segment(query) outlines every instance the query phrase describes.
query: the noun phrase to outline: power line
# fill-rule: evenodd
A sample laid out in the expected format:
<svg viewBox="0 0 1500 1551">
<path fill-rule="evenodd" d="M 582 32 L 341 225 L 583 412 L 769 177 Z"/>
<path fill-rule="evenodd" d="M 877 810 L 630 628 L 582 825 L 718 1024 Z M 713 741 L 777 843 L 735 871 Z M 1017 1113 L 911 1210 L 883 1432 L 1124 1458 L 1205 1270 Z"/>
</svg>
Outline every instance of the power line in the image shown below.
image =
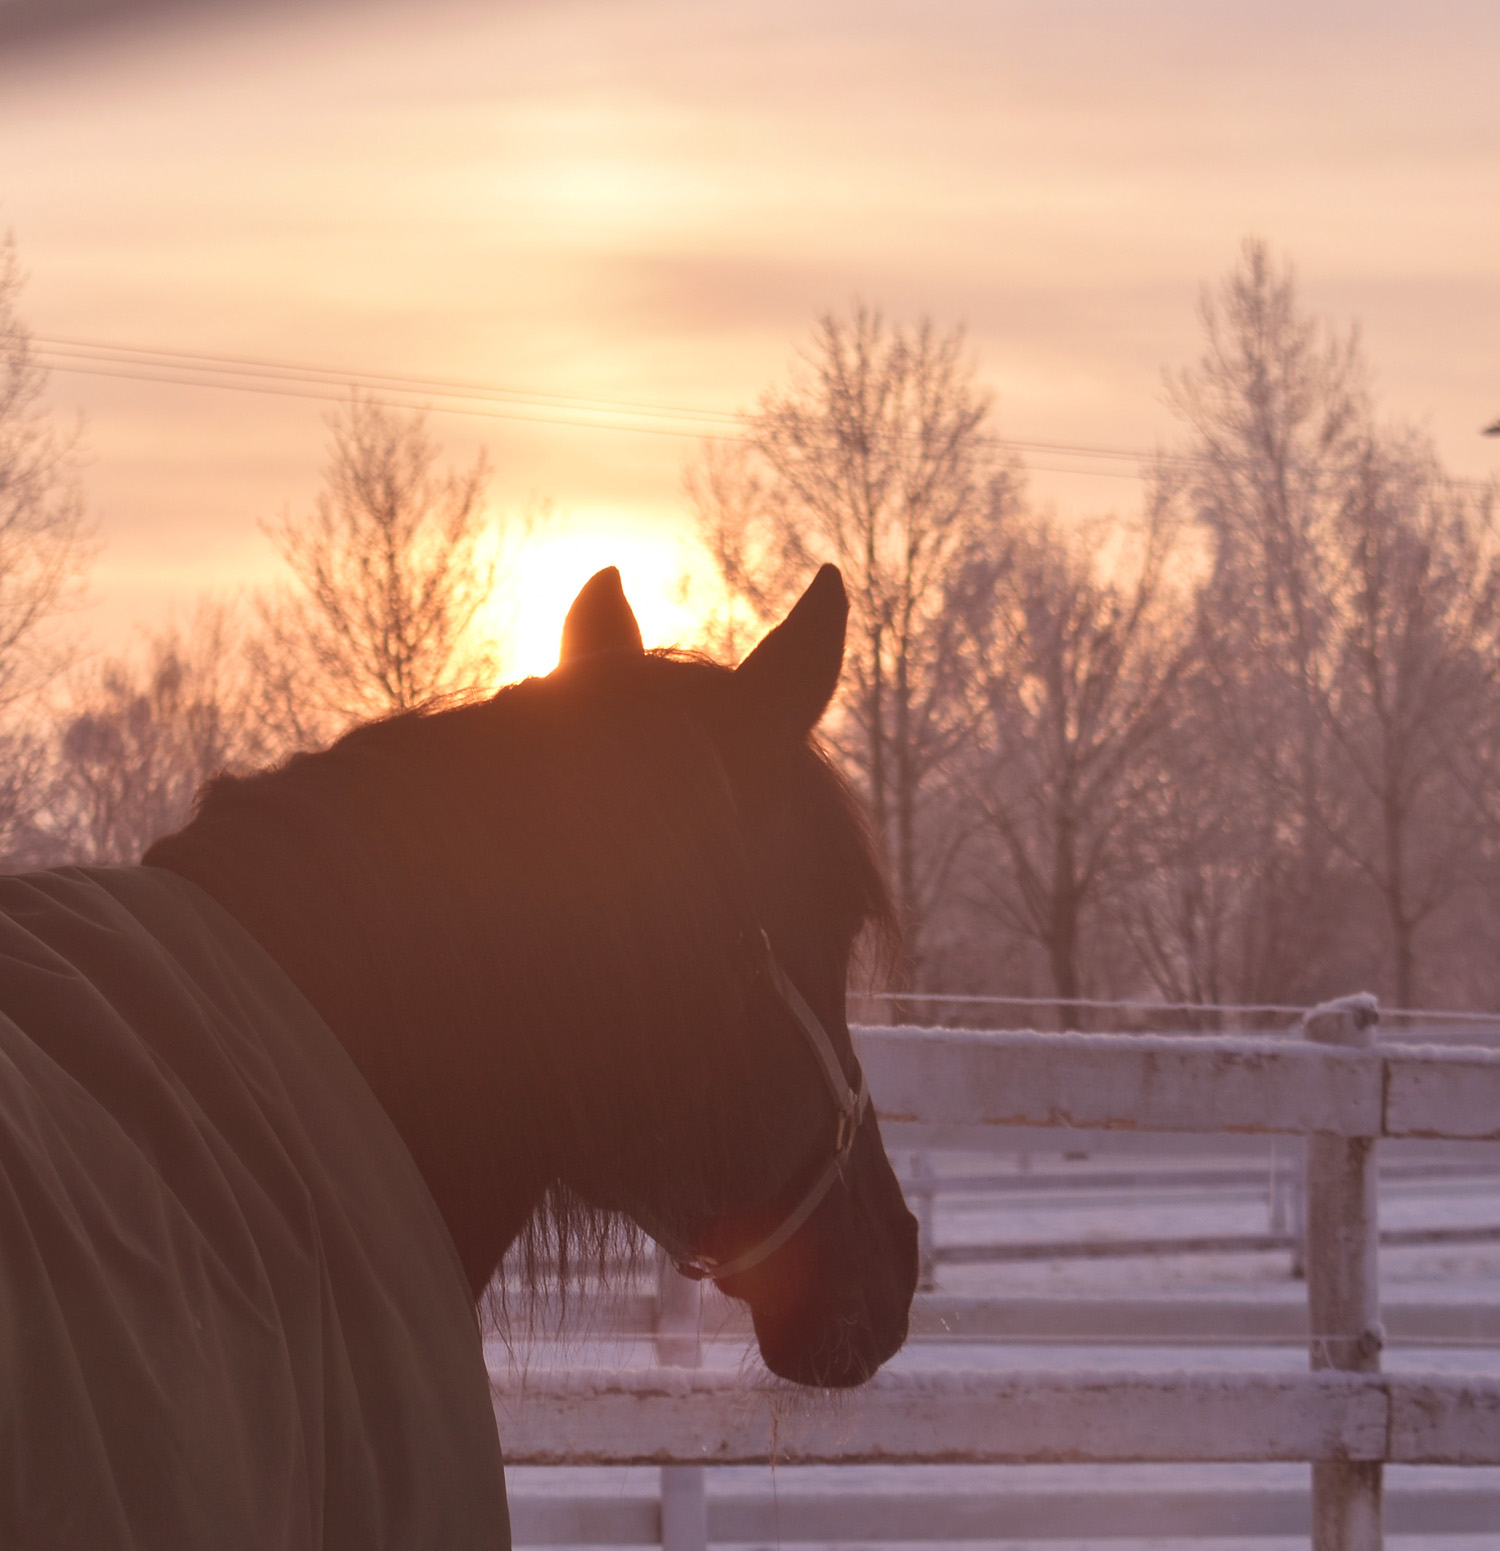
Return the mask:
<svg viewBox="0 0 1500 1551">
<path fill-rule="evenodd" d="M 344 402 L 350 390 L 363 388 L 383 398 L 419 399 L 437 412 L 543 424 L 633 431 L 709 439 L 732 439 L 736 433 L 725 430 L 713 411 L 686 411 L 538 393 L 525 396 L 516 390 L 438 384 L 437 380 L 405 379 L 324 368 L 303 368 L 287 363 L 235 363 L 226 359 L 215 361 L 171 360 L 169 352 L 135 352 L 124 346 L 89 353 L 75 347 L 68 351 L 51 342 L 38 341 L 37 360 L 48 370 L 154 383 L 245 392 L 323 402 Z M 470 402 L 433 404 L 424 402 L 433 396 Z M 693 421 L 697 423 L 673 425 L 670 420 Z"/>
<path fill-rule="evenodd" d="M 218 379 L 195 379 L 187 375 L 158 373 L 99 365 L 66 364 L 39 357 L 49 370 L 119 379 L 179 386 L 211 388 L 320 402 L 344 402 L 349 395 L 333 390 L 332 385 L 320 392 L 316 386 L 295 387 L 266 383 L 259 384 Z M 524 413 L 519 409 L 485 408 L 446 404 L 422 404 L 436 413 L 465 415 L 518 422 L 595 429 L 610 429 L 719 440 L 735 439 L 725 435 L 693 429 L 582 417 L 569 418 L 541 413 Z"/>
<path fill-rule="evenodd" d="M 436 411 L 536 423 L 631 431 L 731 441 L 740 438 L 745 417 L 736 412 L 580 395 L 432 377 L 373 372 L 261 358 L 223 356 L 106 341 L 34 335 L 39 363 L 53 371 L 174 385 L 224 389 L 323 402 L 341 402 L 351 389 L 462 401 L 431 405 Z M 986 436 L 985 444 L 1023 454 L 1140 463 L 1149 455 L 1134 449 Z M 1136 479 L 1136 472 L 1119 468 L 1100 469 L 1027 461 L 1038 472 Z"/>
<path fill-rule="evenodd" d="M 351 390 L 364 390 L 374 395 L 394 395 L 435 412 L 576 428 L 602 429 L 731 442 L 743 438 L 746 416 L 735 411 L 550 392 L 545 390 L 424 376 L 365 371 L 263 358 L 224 356 L 123 343 L 58 336 L 32 336 L 39 364 L 52 371 L 181 386 L 248 392 L 320 402 L 342 402 Z M 1137 480 L 1148 463 L 1190 468 L 1203 461 L 1194 454 L 1105 445 L 1028 440 L 986 434 L 976 439 L 989 446 L 1024 456 L 1029 472 Z M 1454 487 L 1487 488 L 1485 480 L 1449 479 Z M 1085 465 L 1062 465 L 1043 459 L 1084 459 Z M 1115 467 L 1088 466 L 1101 462 Z"/>
<path fill-rule="evenodd" d="M 33 342 L 60 365 L 64 361 L 101 361 L 179 371 L 241 377 L 314 382 L 333 387 L 365 386 L 411 394 L 436 393 L 441 396 L 560 408 L 662 416 L 737 427 L 741 419 L 735 412 L 598 397 L 553 393 L 541 390 L 416 375 L 403 375 L 247 357 L 231 357 L 108 342 L 37 336 Z"/>
<path fill-rule="evenodd" d="M 614 409 L 590 408 L 584 400 L 572 415 L 525 412 L 528 403 L 522 399 L 510 408 L 432 402 L 428 397 L 411 404 L 416 389 L 399 389 L 407 398 L 398 407 L 422 408 L 437 413 L 564 427 L 612 430 L 726 442 L 740 440 L 744 432 L 698 425 L 648 424 L 643 417 L 653 412 L 645 405 Z M 238 382 L 226 376 L 196 377 L 190 368 L 137 369 L 125 363 L 116 364 L 105 358 L 77 360 L 37 350 L 37 361 L 50 371 L 168 385 L 238 391 L 317 402 L 343 403 L 348 391 L 336 391 L 334 380 L 316 378 Z M 1140 474 L 1123 468 L 1062 467 L 1028 458 L 1024 467 L 1030 472 L 1135 480 Z M 1091 455 L 1087 448 L 1063 448 L 990 437 L 980 439 L 992 446 L 1025 453 L 1034 445 L 1081 456 Z M 356 376 L 344 379 L 344 389 L 367 385 Z M 563 395 L 554 395 L 563 410 L 569 407 Z M 554 406 L 539 402 L 535 407 L 543 411 Z M 627 418 L 603 419 L 601 413 Z M 718 412 L 696 411 L 705 418 Z M 1124 453 L 1105 453 L 1100 456 L 1120 456 Z"/>
</svg>

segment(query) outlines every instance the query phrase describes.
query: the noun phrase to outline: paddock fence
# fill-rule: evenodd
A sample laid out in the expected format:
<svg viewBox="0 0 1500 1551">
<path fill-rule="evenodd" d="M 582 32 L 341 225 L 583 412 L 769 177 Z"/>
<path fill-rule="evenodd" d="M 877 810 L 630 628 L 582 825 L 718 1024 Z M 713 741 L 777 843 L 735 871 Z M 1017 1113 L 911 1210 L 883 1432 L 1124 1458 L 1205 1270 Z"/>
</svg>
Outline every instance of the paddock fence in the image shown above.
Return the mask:
<svg viewBox="0 0 1500 1551">
<path fill-rule="evenodd" d="M 1500 1492 L 1490 1488 L 1384 1491 L 1385 1466 L 1500 1466 L 1500 1379 L 1462 1374 L 1381 1371 L 1385 1339 L 1497 1341 L 1500 1306 L 1396 1301 L 1383 1317 L 1379 1293 L 1378 1150 L 1383 1139 L 1482 1145 L 1500 1143 L 1500 1052 L 1474 1047 L 1376 1045 L 1374 999 L 1356 996 L 1312 1010 L 1301 1037 L 1118 1035 L 866 1028 L 856 1038 L 891 1150 L 1005 1150 L 1022 1127 L 1085 1136 L 1293 1137 L 1304 1147 L 1306 1301 L 1299 1306 L 1232 1299 L 1185 1307 L 1169 1299 L 1114 1300 L 1095 1308 L 1064 1302 L 920 1295 L 914 1314 L 914 1342 L 1037 1339 L 1208 1342 L 1252 1335 L 1307 1345 L 1308 1369 L 1007 1369 L 898 1364 L 856 1392 L 820 1395 L 701 1365 L 704 1311 L 696 1285 L 664 1273 L 657 1298 L 622 1299 L 608 1318 L 618 1330 L 649 1335 L 655 1365 L 618 1371 L 514 1369 L 500 1356 L 492 1365 L 495 1406 L 511 1465 L 651 1465 L 661 1468 L 659 1499 L 517 1497 L 512 1510 L 520 1544 L 661 1544 L 673 1551 L 695 1551 L 712 1542 L 1005 1540 L 1203 1534 L 1310 1534 L 1316 1551 L 1373 1551 L 1392 1532 L 1500 1534 Z M 780 1489 L 775 1500 L 705 1492 L 704 1467 L 775 1463 L 781 1466 L 1310 1463 L 1310 1492 L 1190 1490 L 1080 1494 L 995 1491 L 801 1498 Z"/>
</svg>

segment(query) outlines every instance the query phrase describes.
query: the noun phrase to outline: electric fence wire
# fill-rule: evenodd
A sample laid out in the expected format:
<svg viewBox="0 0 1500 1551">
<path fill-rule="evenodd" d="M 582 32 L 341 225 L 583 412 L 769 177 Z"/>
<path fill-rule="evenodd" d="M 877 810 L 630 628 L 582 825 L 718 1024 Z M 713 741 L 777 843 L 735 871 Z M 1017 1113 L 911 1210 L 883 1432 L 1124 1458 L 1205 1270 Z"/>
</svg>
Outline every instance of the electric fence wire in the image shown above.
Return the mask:
<svg viewBox="0 0 1500 1551">
<path fill-rule="evenodd" d="M 1306 1005 L 1261 1003 L 1216 1003 L 1131 999 L 1065 998 L 1038 996 L 910 991 L 857 993 L 862 999 L 880 1002 L 916 1002 L 960 1005 L 1062 1008 L 1106 1011 L 1256 1014 L 1300 1017 L 1309 1010 Z M 1500 1025 L 1500 1012 L 1427 1009 L 1380 1008 L 1381 1021 L 1393 1019 Z"/>
</svg>

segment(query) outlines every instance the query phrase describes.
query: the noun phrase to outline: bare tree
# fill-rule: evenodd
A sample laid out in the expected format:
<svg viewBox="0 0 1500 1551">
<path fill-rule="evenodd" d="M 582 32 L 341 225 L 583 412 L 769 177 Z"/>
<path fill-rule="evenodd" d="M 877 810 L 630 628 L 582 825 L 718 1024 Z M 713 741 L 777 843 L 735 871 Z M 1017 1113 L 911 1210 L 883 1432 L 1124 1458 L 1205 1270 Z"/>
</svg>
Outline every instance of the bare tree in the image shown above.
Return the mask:
<svg viewBox="0 0 1500 1551">
<path fill-rule="evenodd" d="M 34 697 L 69 661 L 69 647 L 47 629 L 72 600 L 94 548 L 85 517 L 77 458 L 77 434 L 63 435 L 51 423 L 43 401 L 47 375 L 34 357 L 30 336 L 17 311 L 23 280 L 12 238 L 0 239 L 0 866 L 8 869 L 48 863 L 55 855 L 41 823 L 45 801 L 50 733 L 39 716 Z"/>
<path fill-rule="evenodd" d="M 1325 784 L 1320 817 L 1334 845 L 1379 898 L 1388 934 L 1390 981 L 1398 1006 L 1411 1007 L 1420 999 L 1419 938 L 1430 918 L 1472 878 L 1471 859 L 1480 838 L 1477 809 L 1467 801 L 1458 770 L 1491 713 L 1500 636 L 1500 564 L 1495 553 L 1490 499 L 1455 487 L 1444 478 L 1431 451 L 1415 439 L 1371 438 L 1350 482 L 1333 526 L 1332 613 L 1336 635 L 1335 665 L 1324 700 L 1335 779 Z"/>
<path fill-rule="evenodd" d="M 959 328 L 943 335 L 925 318 L 912 328 L 888 327 L 877 311 L 858 306 L 847 319 L 824 313 L 785 388 L 768 392 L 746 421 L 744 443 L 727 451 L 710 449 L 687 475 L 687 491 L 728 602 L 718 625 L 727 645 L 739 645 L 750 629 L 777 617 L 817 563 L 833 560 L 843 571 L 852 606 L 843 718 L 832 733 L 841 754 L 866 787 L 879 840 L 889 860 L 913 960 L 920 964 L 922 923 L 954 852 L 957 834 L 936 832 L 929 794 L 974 723 L 967 647 L 951 590 L 978 556 L 992 553 L 1016 500 L 1015 478 L 985 433 L 990 401 L 977 387 Z"/>
<path fill-rule="evenodd" d="M 29 334 L 15 309 L 23 282 L 12 238 L 0 241 L 0 710 L 14 705 L 59 669 L 63 657 L 46 639 L 43 627 L 65 606 L 93 552 L 84 512 L 76 454 L 77 437 L 55 431 L 43 402 L 47 374 L 35 359 Z"/>
<path fill-rule="evenodd" d="M 48 802 L 52 772 L 50 730 L 44 724 L 26 722 L 0 727 L 0 872 L 15 872 L 54 865 L 69 858 L 48 823 Z"/>
<path fill-rule="evenodd" d="M 1136 965 L 1164 999 L 1176 1003 L 1216 1004 L 1273 1000 L 1279 995 L 1277 976 L 1297 951 L 1285 938 L 1302 924 L 1283 904 L 1295 895 L 1295 856 L 1265 830 L 1276 818 L 1263 802 L 1253 762 L 1234 758 L 1223 742 L 1216 669 L 1197 649 L 1178 692 L 1171 724 L 1144 751 L 1144 766 L 1133 788 L 1134 866 L 1110 904 L 1111 920 L 1132 951 Z M 1213 1026 L 1219 1020 L 1211 1012 L 1199 1018 L 1197 1026 Z M 1195 649 L 1212 627 L 1203 625 Z"/>
<path fill-rule="evenodd" d="M 1234 813 L 1213 844 L 1234 837 L 1241 900 L 1226 911 L 1247 951 L 1237 954 L 1240 998 L 1295 1002 L 1326 993 L 1351 975 L 1374 974 L 1403 1006 L 1419 995 L 1422 935 L 1471 874 L 1477 819 L 1458 773 L 1494 693 L 1497 583 L 1488 508 L 1451 485 L 1419 439 L 1377 427 L 1356 335 L 1339 336 L 1298 309 L 1291 272 L 1273 267 L 1263 244 L 1249 243 L 1236 270 L 1203 305 L 1205 352 L 1196 366 L 1171 382 L 1171 401 L 1192 429 L 1189 505 L 1213 548 L 1203 607 L 1204 711 L 1221 769 L 1196 787 L 1235 792 Z M 1204 883 L 1213 861 L 1182 854 L 1177 881 Z M 1375 935 L 1384 934 L 1385 953 L 1371 951 Z"/>
<path fill-rule="evenodd" d="M 254 651 L 270 717 L 291 747 L 318 742 L 355 720 L 407 709 L 492 683 L 497 670 L 495 646 L 477 629 L 478 615 L 493 591 L 497 570 L 483 498 L 488 466 L 482 454 L 466 473 L 439 470 L 440 450 L 427 433 L 423 417 L 387 408 L 357 395 L 330 420 L 332 435 L 324 488 L 306 517 L 285 516 L 268 530 L 294 581 L 262 603 L 262 632 Z"/>
<path fill-rule="evenodd" d="M 259 741 L 235 622 L 224 607 L 205 604 L 186 629 L 171 627 L 148 638 L 143 654 L 110 658 L 74 685 L 70 706 L 61 720 L 47 818 L 56 845 L 71 861 L 135 862 L 153 840 L 184 825 L 202 784 L 221 771 L 251 768 L 269 753 Z"/>
<path fill-rule="evenodd" d="M 982 898 L 1007 931 L 1035 942 L 1046 956 L 1055 995 L 1064 1002 L 1084 996 L 1085 932 L 1090 916 L 1141 867 L 1141 824 L 1148 805 L 1152 751 L 1171 726 L 1178 689 L 1191 659 L 1194 643 L 1191 598 L 1178 569 L 1181 536 L 1168 499 L 1153 500 L 1130 543 L 1123 523 L 1083 524 L 1069 531 L 1042 519 L 1017 532 L 1003 558 L 973 593 L 968 618 L 980 647 L 985 717 L 975 799 L 1000 852 Z"/>
<path fill-rule="evenodd" d="M 1256 981 L 1237 987 L 1241 999 L 1297 1001 L 1323 993 L 1349 922 L 1342 861 L 1324 823 L 1334 776 L 1327 706 L 1339 657 L 1332 574 L 1338 551 L 1336 525 L 1372 430 L 1367 375 L 1354 332 L 1339 336 L 1299 310 L 1291 271 L 1274 266 L 1264 243 L 1248 242 L 1238 265 L 1200 305 L 1205 347 L 1196 365 L 1168 380 L 1169 401 L 1190 430 L 1184 503 L 1211 545 L 1211 561 L 1202 596 L 1204 713 L 1212 718 L 1219 758 L 1241 764 L 1239 837 L 1247 848 L 1236 859 L 1247 893 L 1275 917 L 1241 930 L 1257 947 L 1239 960 Z"/>
</svg>

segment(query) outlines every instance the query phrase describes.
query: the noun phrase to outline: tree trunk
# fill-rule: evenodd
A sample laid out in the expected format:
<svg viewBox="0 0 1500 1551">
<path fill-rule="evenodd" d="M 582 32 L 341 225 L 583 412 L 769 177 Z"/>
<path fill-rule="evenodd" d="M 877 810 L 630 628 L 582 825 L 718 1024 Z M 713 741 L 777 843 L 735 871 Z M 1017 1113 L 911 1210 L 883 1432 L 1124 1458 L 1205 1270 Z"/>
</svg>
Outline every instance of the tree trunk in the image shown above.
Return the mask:
<svg viewBox="0 0 1500 1551">
<path fill-rule="evenodd" d="M 896 872 L 900 917 L 904 935 L 909 975 L 915 984 L 921 957 L 921 925 L 917 903 L 916 870 L 916 786 L 911 747 L 909 666 L 907 644 L 903 639 L 896 666 L 896 689 L 894 706 L 896 778 L 895 782 Z"/>
<path fill-rule="evenodd" d="M 880 624 L 876 621 L 871 628 L 871 659 L 870 700 L 868 711 L 869 762 L 871 811 L 878 845 L 883 859 L 889 862 L 891 855 L 889 840 L 884 710 L 883 639 Z"/>
<path fill-rule="evenodd" d="M 1057 1023 L 1060 1030 L 1083 1029 L 1082 1009 L 1075 1004 L 1080 992 L 1078 971 L 1080 895 L 1076 874 L 1075 844 L 1071 822 L 1065 819 L 1059 826 L 1054 856 L 1048 946 L 1055 994 L 1059 1000 Z"/>
</svg>

